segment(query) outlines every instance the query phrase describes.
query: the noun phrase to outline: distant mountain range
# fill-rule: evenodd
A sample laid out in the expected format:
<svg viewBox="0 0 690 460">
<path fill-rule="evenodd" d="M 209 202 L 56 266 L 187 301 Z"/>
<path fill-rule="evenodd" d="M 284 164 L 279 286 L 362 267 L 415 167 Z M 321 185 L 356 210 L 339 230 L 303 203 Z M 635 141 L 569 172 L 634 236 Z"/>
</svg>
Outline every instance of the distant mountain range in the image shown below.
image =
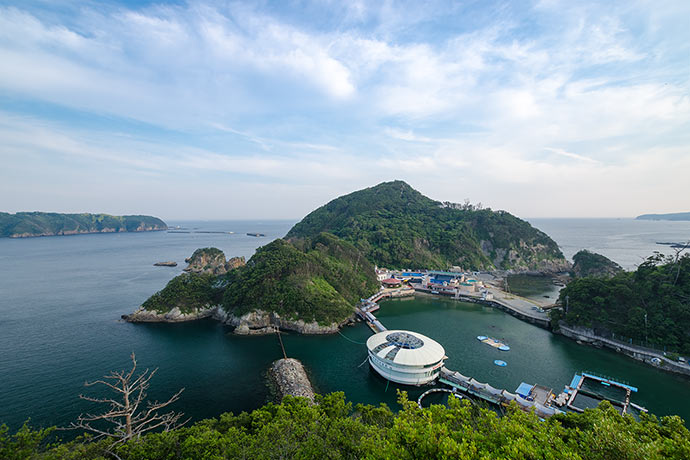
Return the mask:
<svg viewBox="0 0 690 460">
<path fill-rule="evenodd" d="M 0 212 L 0 237 L 8 237 L 15 238 L 45 236 L 68 235 L 94 233 L 130 232 L 165 230 L 168 228 L 165 222 L 158 218 L 150 216 L 135 215 L 123 216 L 114 216 L 106 214 L 69 214 L 38 212 L 18 212 L 14 214 Z"/>
<path fill-rule="evenodd" d="M 690 221 L 690 212 L 681 212 L 679 213 L 655 214 L 644 214 L 636 217 L 636 220 L 659 220 L 682 221 Z"/>
</svg>

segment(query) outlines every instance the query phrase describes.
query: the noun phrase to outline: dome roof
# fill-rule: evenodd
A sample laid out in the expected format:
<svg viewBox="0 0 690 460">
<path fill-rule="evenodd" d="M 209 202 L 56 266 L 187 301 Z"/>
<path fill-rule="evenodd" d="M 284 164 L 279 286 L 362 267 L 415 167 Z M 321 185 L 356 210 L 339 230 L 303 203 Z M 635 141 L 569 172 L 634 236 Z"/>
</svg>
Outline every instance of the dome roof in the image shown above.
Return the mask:
<svg viewBox="0 0 690 460">
<path fill-rule="evenodd" d="M 400 365 L 407 366 L 427 366 L 435 364 L 442 360 L 445 355 L 445 350 L 439 343 L 421 334 L 415 332 L 400 330 L 391 330 L 378 333 L 370 337 L 367 341 L 367 349 L 381 359 Z"/>
</svg>

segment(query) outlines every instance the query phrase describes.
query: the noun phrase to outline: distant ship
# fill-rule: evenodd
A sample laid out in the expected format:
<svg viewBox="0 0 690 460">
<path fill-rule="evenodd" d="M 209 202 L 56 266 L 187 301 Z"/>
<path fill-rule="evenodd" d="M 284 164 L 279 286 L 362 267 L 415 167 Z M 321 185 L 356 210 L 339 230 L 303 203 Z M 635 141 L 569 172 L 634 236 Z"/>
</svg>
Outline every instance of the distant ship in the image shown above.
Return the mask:
<svg viewBox="0 0 690 460">
<path fill-rule="evenodd" d="M 258 237 L 265 237 L 266 235 L 262 233 L 247 233 L 247 236 Z"/>
</svg>

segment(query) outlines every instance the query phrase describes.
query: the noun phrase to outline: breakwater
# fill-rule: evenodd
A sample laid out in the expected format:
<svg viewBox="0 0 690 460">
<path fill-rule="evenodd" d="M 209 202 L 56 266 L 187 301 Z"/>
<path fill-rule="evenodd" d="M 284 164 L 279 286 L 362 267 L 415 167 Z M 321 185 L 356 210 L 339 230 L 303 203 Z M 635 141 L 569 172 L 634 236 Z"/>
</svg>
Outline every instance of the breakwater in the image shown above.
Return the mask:
<svg viewBox="0 0 690 460">
<path fill-rule="evenodd" d="M 314 390 L 303 365 L 299 360 L 292 358 L 285 358 L 274 361 L 269 368 L 269 379 L 275 389 L 278 400 L 282 400 L 284 396 L 289 395 L 297 397 L 304 397 L 308 399 L 313 403 L 315 396 Z"/>
</svg>

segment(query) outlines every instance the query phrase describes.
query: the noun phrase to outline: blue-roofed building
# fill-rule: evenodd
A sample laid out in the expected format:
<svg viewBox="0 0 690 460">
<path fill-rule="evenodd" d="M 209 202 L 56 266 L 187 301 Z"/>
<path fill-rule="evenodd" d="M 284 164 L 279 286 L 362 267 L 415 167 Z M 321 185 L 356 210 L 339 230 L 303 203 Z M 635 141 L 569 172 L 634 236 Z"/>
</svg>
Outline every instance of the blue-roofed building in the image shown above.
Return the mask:
<svg viewBox="0 0 690 460">
<path fill-rule="evenodd" d="M 527 382 L 522 382 L 516 390 L 515 393 L 526 399 L 529 397 L 534 387 L 534 385 L 526 383 Z"/>
</svg>

